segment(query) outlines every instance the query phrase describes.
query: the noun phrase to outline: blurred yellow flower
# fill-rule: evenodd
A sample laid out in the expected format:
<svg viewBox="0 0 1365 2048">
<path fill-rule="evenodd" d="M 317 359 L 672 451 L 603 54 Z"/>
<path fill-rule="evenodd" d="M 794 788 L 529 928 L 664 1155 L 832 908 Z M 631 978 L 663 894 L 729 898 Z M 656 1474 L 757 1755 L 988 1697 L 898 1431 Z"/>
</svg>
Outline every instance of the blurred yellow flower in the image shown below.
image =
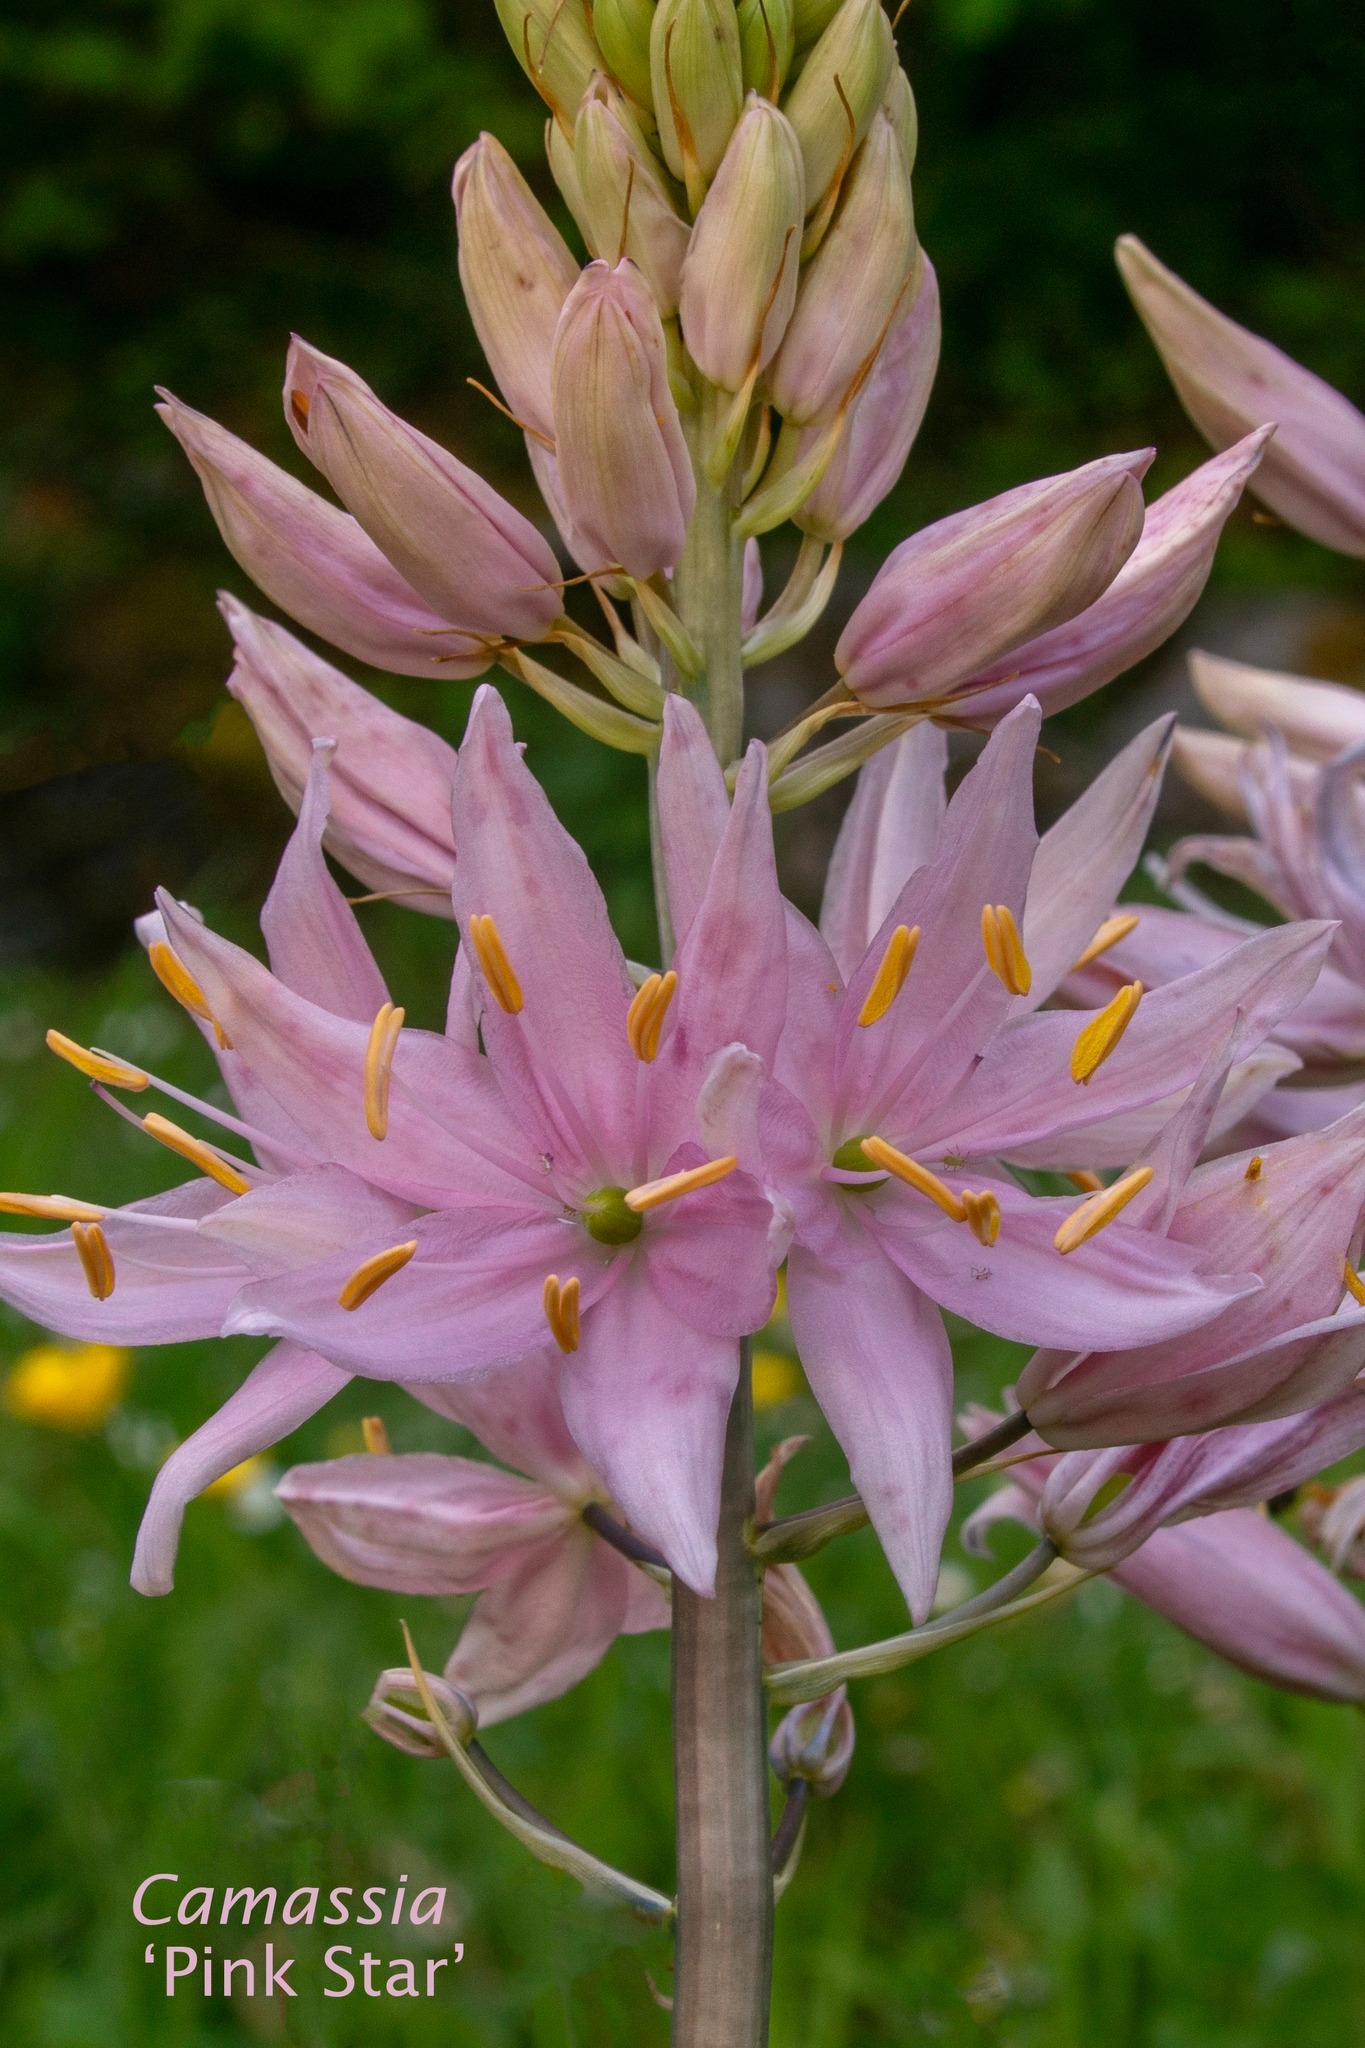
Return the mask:
<svg viewBox="0 0 1365 2048">
<path fill-rule="evenodd" d="M 233 1499 L 248 1491 L 266 1469 L 269 1461 L 260 1454 L 255 1454 L 226 1471 L 204 1489 L 204 1498 Z"/>
<path fill-rule="evenodd" d="M 131 1354 L 124 1349 L 97 1343 L 71 1347 L 45 1342 L 20 1355 L 3 1386 L 3 1403 L 11 1414 L 32 1424 L 75 1432 L 93 1431 L 101 1426 L 118 1405 L 127 1390 L 131 1369 Z"/>
<path fill-rule="evenodd" d="M 754 1351 L 752 1362 L 752 1380 L 754 1404 L 760 1410 L 776 1406 L 799 1395 L 803 1389 L 803 1377 L 796 1361 L 784 1353 L 763 1349 Z"/>
</svg>

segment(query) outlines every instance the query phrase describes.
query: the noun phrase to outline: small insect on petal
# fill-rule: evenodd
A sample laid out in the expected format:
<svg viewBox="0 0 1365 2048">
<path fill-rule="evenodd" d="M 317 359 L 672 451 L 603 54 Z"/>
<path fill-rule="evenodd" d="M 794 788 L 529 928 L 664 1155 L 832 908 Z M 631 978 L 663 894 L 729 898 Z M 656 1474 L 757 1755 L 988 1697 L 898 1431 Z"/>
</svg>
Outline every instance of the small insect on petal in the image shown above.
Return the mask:
<svg viewBox="0 0 1365 2048">
<path fill-rule="evenodd" d="M 1255 1182 L 1260 1179 L 1263 1169 L 1264 1161 L 1262 1155 L 1256 1153 L 1248 1162 L 1243 1178 L 1248 1182 Z"/>
<path fill-rule="evenodd" d="M 1076 972 L 1100 956 L 1136 929 L 1140 921 L 1136 913 L 1114 912 L 1100 925 L 1089 943 L 1073 964 L 1071 971 Z"/>
<path fill-rule="evenodd" d="M 1365 1307 L 1365 1281 L 1347 1260 L 1344 1265 L 1343 1277 L 1348 1291 L 1357 1304 Z"/>
<path fill-rule="evenodd" d="M 877 1022 L 888 1011 L 907 979 L 921 936 L 920 926 L 909 928 L 901 924 L 893 931 L 857 1020 L 860 1027 L 866 1028 Z"/>
<path fill-rule="evenodd" d="M 1084 1086 L 1117 1046 L 1137 1010 L 1144 991 L 1142 981 L 1135 981 L 1121 988 L 1106 1007 L 1096 1014 L 1078 1035 L 1073 1047 L 1070 1065 L 1073 1080 Z"/>
<path fill-rule="evenodd" d="M 46 1044 L 50 1050 L 89 1078 L 110 1086 L 140 1093 L 150 1085 L 149 1076 L 141 1070 L 112 1056 L 86 1049 L 53 1028 L 46 1032 Z"/>
<path fill-rule="evenodd" d="M 543 1293 L 544 1311 L 553 1337 L 559 1349 L 567 1355 L 579 1349 L 581 1333 L 579 1305 L 580 1297 L 580 1282 L 576 1275 L 562 1283 L 555 1274 L 546 1277 Z"/>
<path fill-rule="evenodd" d="M 405 1017 L 405 1010 L 386 1001 L 379 1009 L 372 1025 L 366 1053 L 364 1073 L 364 1105 L 367 1128 L 377 1141 L 386 1138 L 392 1062 Z"/>
<path fill-rule="evenodd" d="M 509 960 L 492 914 L 470 914 L 468 935 L 489 990 L 499 1007 L 507 1014 L 518 1014 L 523 1007 L 524 1000 L 520 984 Z"/>
<path fill-rule="evenodd" d="M 1112 1221 L 1153 1178 L 1154 1168 L 1145 1166 L 1132 1171 L 1110 1186 L 1081 1203 L 1061 1225 L 1054 1237 L 1055 1250 L 1064 1255 L 1072 1252 Z"/>
<path fill-rule="evenodd" d="M 691 1192 L 717 1183 L 735 1170 L 738 1164 L 737 1156 L 729 1155 L 640 1186 L 627 1192 L 624 1198 L 625 1206 L 634 1214 L 642 1214 Z"/>
<path fill-rule="evenodd" d="M 997 1197 L 989 1191 L 978 1193 L 964 1191 L 961 1198 L 966 1220 L 978 1241 L 985 1247 L 992 1246 L 998 1239 L 1001 1221 L 1001 1212 Z"/>
<path fill-rule="evenodd" d="M 1020 996 L 1028 994 L 1031 987 L 1031 968 L 1024 951 L 1013 914 L 1007 906 L 987 904 L 982 909 L 982 938 L 987 964 L 1010 994 Z"/>
<path fill-rule="evenodd" d="M 250 1192 L 252 1182 L 212 1147 L 156 1112 L 151 1112 L 140 1121 L 147 1134 L 196 1166 L 211 1179 L 235 1196 Z"/>
<path fill-rule="evenodd" d="M 968 1213 L 963 1200 L 933 1172 L 875 1135 L 864 1138 L 861 1142 L 862 1153 L 875 1165 L 892 1174 L 936 1203 L 953 1221 L 960 1222 L 967 1220 Z"/>
<path fill-rule="evenodd" d="M 338 1305 L 348 1312 L 358 1309 L 384 1284 L 406 1266 L 418 1249 L 418 1241 L 414 1240 L 376 1253 L 361 1263 L 349 1277 L 338 1294 Z"/>
<path fill-rule="evenodd" d="M 98 1222 L 73 1222 L 71 1226 L 72 1238 L 91 1294 L 98 1302 L 108 1299 L 114 1291 L 116 1279 L 114 1264 L 106 1236 Z"/>
<path fill-rule="evenodd" d="M 635 994 L 627 1014 L 627 1035 L 633 1051 L 642 1063 L 651 1063 L 657 1055 L 662 1027 L 677 988 L 678 978 L 675 971 L 670 970 L 665 974 L 651 974 Z"/>
</svg>

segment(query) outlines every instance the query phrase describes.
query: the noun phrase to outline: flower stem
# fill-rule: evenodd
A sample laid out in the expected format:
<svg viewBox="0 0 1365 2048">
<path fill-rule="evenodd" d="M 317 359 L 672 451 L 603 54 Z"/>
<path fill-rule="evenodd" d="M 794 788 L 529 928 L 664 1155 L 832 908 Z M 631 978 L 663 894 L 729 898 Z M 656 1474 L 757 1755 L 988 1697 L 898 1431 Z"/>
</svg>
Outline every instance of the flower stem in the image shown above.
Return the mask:
<svg viewBox="0 0 1365 2048">
<path fill-rule="evenodd" d="M 697 499 L 683 552 L 674 572 L 672 594 L 675 608 L 703 656 L 703 671 L 694 683 L 672 676 L 666 686 L 682 690 L 696 700 L 723 768 L 738 758 L 743 742 L 744 694 L 741 621 L 743 590 L 743 543 L 733 535 L 734 485 L 732 476 L 718 488 L 709 481 L 698 452 L 712 427 L 722 394 L 708 392 L 688 420 L 697 476 Z"/>
<path fill-rule="evenodd" d="M 677 1823 L 678 1923 L 672 2040 L 675 2048 L 766 2048 L 771 1974 L 773 1883 L 760 1642 L 761 1580 L 745 1544 L 745 1525 L 755 1509 L 750 1345 L 741 1346 L 740 1375 L 727 1430 L 719 1526 L 719 1558 L 714 1598 L 702 1598 L 680 1583 L 675 1585 L 672 1634 L 675 1777 Z"/>
</svg>

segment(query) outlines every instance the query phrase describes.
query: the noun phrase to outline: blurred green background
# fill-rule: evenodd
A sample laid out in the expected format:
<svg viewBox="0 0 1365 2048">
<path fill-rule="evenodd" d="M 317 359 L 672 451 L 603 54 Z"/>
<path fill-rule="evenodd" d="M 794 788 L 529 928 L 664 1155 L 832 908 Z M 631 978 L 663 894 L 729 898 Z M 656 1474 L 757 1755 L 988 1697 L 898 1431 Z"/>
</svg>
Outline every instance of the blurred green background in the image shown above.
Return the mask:
<svg viewBox="0 0 1365 2048">
<path fill-rule="evenodd" d="M 163 881 L 245 941 L 287 825 L 250 734 L 222 697 L 227 642 L 211 602 L 218 583 L 252 595 L 224 555 L 186 466 L 149 409 L 158 382 L 293 464 L 277 394 L 290 329 L 352 362 L 394 404 L 530 501 L 516 437 L 463 384 L 481 366 L 455 283 L 449 167 L 481 126 L 494 127 L 534 173 L 541 120 L 484 0 L 7 0 L 0 33 L 0 1182 L 127 1198 L 175 1177 L 40 1050 L 49 1023 L 204 1085 L 205 1049 L 128 948 L 128 922 Z M 357 1720 L 378 1667 L 397 1660 L 400 1610 L 435 1663 L 458 1626 L 456 1609 L 371 1594 L 331 1579 L 256 1491 L 191 1509 L 177 1593 L 149 1604 L 125 1586 L 133 1533 L 155 1464 L 237 1382 L 253 1351 L 223 1344 L 139 1355 L 127 1396 L 103 1427 L 63 1432 L 0 1413 L 0 2040 L 12 2048 L 84 2048 L 263 2040 L 596 2048 L 666 2039 L 645 1973 L 664 1974 L 664 1949 L 522 1861 L 446 1772 L 388 1751 Z M 1357 1715 L 1284 1699 L 1231 1675 L 1102 1585 L 1042 1620 L 859 1692 L 860 1751 L 845 1793 L 813 1816 L 803 1871 L 779 1916 L 777 2048 L 939 2041 L 1016 2048 L 1332 2048 L 1365 2036 L 1365 1735 Z M 1335 0 L 914 0 L 899 36 L 922 105 L 919 222 L 945 288 L 945 365 L 919 448 L 867 546 L 1022 478 L 1155 438 L 1162 485 L 1201 457 L 1111 271 L 1111 239 L 1130 227 L 1214 298 L 1359 398 L 1365 393 L 1364 37 Z M 296 1944 L 315 1993 L 284 2007 L 160 1995 L 128 1908 L 136 1881 L 164 1868 L 192 1883 L 391 1883 L 400 1870 L 448 1879 L 466 1959 L 433 2005 L 317 2000 L 319 1941 Z M 664 1885 L 669 1861 L 666 1650 L 649 1638 L 627 1644 L 572 1698 L 495 1734 L 493 1752 L 524 1789 L 597 1849 Z M 532 761 L 603 875 L 624 942 L 640 957 L 651 943 L 640 777 L 518 699 Z M 1359 571 L 1240 513 L 1220 557 L 1217 587 L 1258 594 L 1317 588 L 1359 604 Z M 380 905 L 367 925 L 414 1022 L 439 1020 L 450 930 Z M 901 1625 L 903 1610 L 865 1536 L 812 1567 L 841 1642 Z M 426 1412 L 372 1389 L 340 1403 L 285 1448 L 286 1460 L 353 1448 L 359 1415 L 382 1409 L 398 1449 L 455 1442 Z M 386 684 L 391 701 L 459 736 L 467 686 Z M 991 1393 L 1012 1369 L 1003 1347 L 962 1339 L 963 1394 Z M 839 1489 L 838 1463 L 822 1440 L 790 1477 L 793 1505 Z M 817 1425 L 800 1395 L 763 1412 L 768 1436 Z M 38 1338 L 8 1313 L 0 1321 L 0 1370 Z"/>
</svg>

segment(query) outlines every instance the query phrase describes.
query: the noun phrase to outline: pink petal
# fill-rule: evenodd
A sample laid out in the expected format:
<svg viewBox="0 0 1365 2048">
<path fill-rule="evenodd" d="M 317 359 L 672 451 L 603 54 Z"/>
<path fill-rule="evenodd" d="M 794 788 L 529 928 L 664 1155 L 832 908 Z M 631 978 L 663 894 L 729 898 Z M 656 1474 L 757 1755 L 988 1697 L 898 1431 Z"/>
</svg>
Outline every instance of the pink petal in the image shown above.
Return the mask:
<svg viewBox="0 0 1365 2048">
<path fill-rule="evenodd" d="M 713 865 L 730 816 L 730 805 L 722 771 L 701 716 L 688 700 L 671 692 L 665 701 L 658 767 L 658 806 L 668 898 L 676 937 L 682 939 L 690 928 L 707 889 Z"/>
<path fill-rule="evenodd" d="M 947 740 L 942 730 L 926 719 L 874 756 L 861 771 L 831 858 L 821 910 L 820 928 L 845 978 L 854 973 L 908 879 L 932 859 L 946 813 Z"/>
<path fill-rule="evenodd" d="M 644 1247 L 651 1285 L 670 1311 L 693 1328 L 712 1336 L 734 1339 L 762 1328 L 771 1314 L 776 1292 L 775 1273 L 786 1242 L 773 1243 L 773 1206 L 761 1185 L 745 1172 L 735 1172 L 718 1184 L 681 1198 L 647 1220 Z M 702 1162 L 699 1148 L 683 1147 L 668 1164 L 669 1172 Z"/>
<path fill-rule="evenodd" d="M 333 1013 L 370 1026 L 379 1008 L 388 1001 L 388 992 L 353 911 L 329 872 L 321 849 L 329 811 L 329 769 L 336 742 L 326 739 L 313 742 L 312 760 L 296 829 L 287 845 L 261 913 L 261 927 L 275 976 L 295 993 Z"/>
<path fill-rule="evenodd" d="M 335 1253 L 350 1252 L 358 1264 L 357 1246 L 401 1242 L 420 1211 L 412 1204 L 387 1193 L 336 1164 L 324 1164 L 313 1169 L 285 1174 L 218 1208 L 200 1222 L 200 1236 L 218 1242 L 255 1277 L 266 1279 L 312 1264 Z"/>
<path fill-rule="evenodd" d="M 412 1385 L 408 1390 L 427 1407 L 470 1430 L 494 1457 L 536 1480 L 563 1498 L 587 1498 L 594 1492 L 595 1476 L 580 1454 L 564 1420 L 560 1387 L 562 1354 L 551 1344 L 512 1364 L 462 1382 L 426 1382 Z"/>
<path fill-rule="evenodd" d="M 590 1538 L 564 1540 L 527 1555 L 516 1573 L 480 1597 L 446 1666 L 445 1678 L 478 1705 L 480 1727 L 487 1727 L 562 1695 L 595 1668 L 624 1627 L 628 1589 L 638 1575 L 625 1560 Z"/>
</svg>

